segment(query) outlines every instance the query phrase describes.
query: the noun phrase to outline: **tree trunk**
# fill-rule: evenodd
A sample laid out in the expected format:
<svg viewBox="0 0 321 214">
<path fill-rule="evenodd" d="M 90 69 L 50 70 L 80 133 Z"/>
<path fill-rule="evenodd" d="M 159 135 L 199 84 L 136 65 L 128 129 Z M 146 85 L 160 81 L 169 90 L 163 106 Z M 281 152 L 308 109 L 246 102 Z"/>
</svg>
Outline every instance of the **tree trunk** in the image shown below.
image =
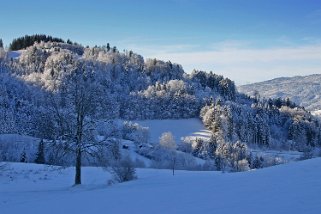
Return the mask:
<svg viewBox="0 0 321 214">
<path fill-rule="evenodd" d="M 79 147 L 76 152 L 76 163 L 75 170 L 76 168 L 75 179 L 75 185 L 77 185 L 81 184 L 81 148 Z"/>
<path fill-rule="evenodd" d="M 81 184 L 81 168 L 82 164 L 81 160 L 82 150 L 81 144 L 82 144 L 83 124 L 83 118 L 84 118 L 82 114 L 80 113 L 78 113 L 77 120 L 77 129 L 76 144 L 77 148 L 76 149 L 76 160 L 75 171 L 76 169 L 75 178 L 75 185 L 77 185 Z"/>
<path fill-rule="evenodd" d="M 173 164 L 172 168 L 173 176 L 175 175 L 175 167 L 176 161 L 176 157 L 174 157 L 173 160 Z"/>
</svg>

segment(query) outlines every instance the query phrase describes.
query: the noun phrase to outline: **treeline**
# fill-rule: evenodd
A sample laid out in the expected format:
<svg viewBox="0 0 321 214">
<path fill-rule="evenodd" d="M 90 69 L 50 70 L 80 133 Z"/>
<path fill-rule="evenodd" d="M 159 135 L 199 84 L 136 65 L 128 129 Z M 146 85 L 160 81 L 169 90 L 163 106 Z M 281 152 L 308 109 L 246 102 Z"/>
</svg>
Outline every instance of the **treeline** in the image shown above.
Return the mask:
<svg viewBox="0 0 321 214">
<path fill-rule="evenodd" d="M 45 96 L 61 93 L 62 101 L 56 105 L 68 112 L 67 99 L 65 94 L 67 87 L 76 86 L 76 83 L 66 82 L 77 72 L 83 75 L 85 79 L 92 81 L 90 87 L 97 87 L 89 97 L 95 97 L 100 105 L 97 112 L 106 114 L 98 118 L 111 119 L 121 118 L 129 120 L 146 119 L 164 119 L 193 118 L 200 116 L 205 124 L 220 141 L 233 143 L 240 142 L 249 145 L 304 151 L 308 147 L 321 147 L 321 124 L 308 112 L 303 108 L 297 106 L 288 99 L 260 99 L 258 95 L 252 98 L 237 92 L 234 82 L 220 75 L 198 71 L 194 71 L 190 74 L 185 73 L 181 66 L 177 64 L 153 59 L 146 60 L 141 56 L 131 51 L 111 51 L 110 46 L 87 48 L 73 44 L 50 42 L 46 43 L 38 43 L 28 48 L 15 60 L 4 59 L 0 66 L 0 70 L 3 74 L 2 95 L 0 102 L 0 123 L 4 119 L 0 126 L 3 133 L 22 133 L 37 137 L 42 133 L 51 133 L 40 129 L 50 127 L 47 121 L 55 121 L 49 117 L 53 114 L 47 111 L 53 104 L 46 102 Z M 51 136 L 41 136 L 47 140 Z M 46 121 L 40 127 L 40 121 Z M 29 84 L 38 87 L 25 86 Z M 51 97 L 48 101 L 53 102 Z"/>
<path fill-rule="evenodd" d="M 246 145 L 261 146 L 270 148 L 303 151 L 308 150 L 312 148 L 321 146 L 321 133 L 319 120 L 313 116 L 303 108 L 295 106 L 292 102 L 288 101 L 281 102 L 281 99 L 270 100 L 262 100 L 252 103 L 251 106 L 245 105 L 241 105 L 237 103 L 229 101 L 225 102 L 218 100 L 210 105 L 203 107 L 200 114 L 204 124 L 207 128 L 211 130 L 214 135 L 220 138 L 225 142 L 235 142 L 239 141 L 248 144 Z"/>
<path fill-rule="evenodd" d="M 58 42 L 65 43 L 65 41 L 63 39 L 50 36 L 42 34 L 35 34 L 35 35 L 28 36 L 30 35 L 25 35 L 24 37 L 20 37 L 13 40 L 9 47 L 10 50 L 19 50 L 24 49 L 28 47 L 33 45 L 36 42 L 40 43 L 41 41 L 46 42 Z M 71 43 L 69 39 L 68 42 L 70 42 Z"/>
</svg>

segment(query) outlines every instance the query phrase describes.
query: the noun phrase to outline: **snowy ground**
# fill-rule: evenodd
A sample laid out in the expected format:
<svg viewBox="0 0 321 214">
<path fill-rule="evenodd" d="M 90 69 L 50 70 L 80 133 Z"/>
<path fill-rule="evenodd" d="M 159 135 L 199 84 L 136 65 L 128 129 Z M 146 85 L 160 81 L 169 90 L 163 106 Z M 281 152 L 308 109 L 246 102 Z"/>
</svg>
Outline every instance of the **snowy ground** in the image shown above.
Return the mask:
<svg viewBox="0 0 321 214">
<path fill-rule="evenodd" d="M 198 137 L 199 138 L 209 138 L 211 135 L 210 131 L 205 128 L 200 119 L 196 118 L 191 118 L 193 119 L 179 119 L 175 120 L 171 119 L 163 120 L 148 120 L 134 121 L 142 126 L 147 127 L 149 127 L 150 135 L 151 142 L 154 143 L 159 142 L 159 138 L 162 134 L 162 133 L 170 131 L 174 135 L 176 142 L 180 142 L 182 138 L 187 137 L 194 138 Z"/>
<path fill-rule="evenodd" d="M 156 214 L 185 213 L 217 213 L 221 214 L 230 213 L 279 213 L 285 214 L 306 213 L 304 214 L 320 213 L 321 207 L 321 158 L 271 167 L 259 170 L 239 173 L 201 172 L 178 171 L 174 177 L 169 170 L 160 170 L 144 169 L 138 170 L 138 180 L 121 184 L 116 184 L 112 186 L 106 186 L 110 174 L 99 168 L 84 168 L 83 186 L 72 187 L 73 177 L 73 169 L 71 168 L 57 170 L 53 167 L 47 167 L 40 165 L 29 164 L 9 163 L 8 168 L 0 177 L 0 204 L 1 214 L 30 213 L 75 213 L 79 214 L 88 213 L 151 213 Z"/>
<path fill-rule="evenodd" d="M 311 114 L 318 117 L 321 117 L 321 110 L 314 110 L 316 111 L 312 111 Z"/>
<path fill-rule="evenodd" d="M 19 58 L 21 54 L 24 50 L 20 50 L 18 51 L 10 51 L 8 52 L 8 56 L 9 58 L 18 59 Z"/>
<path fill-rule="evenodd" d="M 120 149 L 122 157 L 128 157 L 133 161 L 137 163 L 138 161 L 142 163 L 145 167 L 150 167 L 151 163 L 151 160 L 143 156 L 136 153 L 136 147 L 133 141 L 124 140 L 120 143 L 123 145 L 127 146 L 129 148 L 125 149 Z"/>
</svg>

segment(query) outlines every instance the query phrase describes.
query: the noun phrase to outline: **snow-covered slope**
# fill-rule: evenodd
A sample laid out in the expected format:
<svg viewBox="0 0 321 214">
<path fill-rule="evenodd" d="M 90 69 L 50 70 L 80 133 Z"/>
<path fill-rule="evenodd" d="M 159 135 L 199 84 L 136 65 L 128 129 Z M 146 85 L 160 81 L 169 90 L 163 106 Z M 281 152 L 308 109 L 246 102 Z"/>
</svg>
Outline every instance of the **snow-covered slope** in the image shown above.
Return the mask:
<svg viewBox="0 0 321 214">
<path fill-rule="evenodd" d="M 312 115 L 316 116 L 321 117 L 321 110 L 316 110 L 312 112 L 311 111 Z"/>
<path fill-rule="evenodd" d="M 312 111 L 321 109 L 321 74 L 314 74 L 316 75 L 303 76 L 299 76 L 288 78 L 277 78 L 272 80 L 246 85 L 238 87 L 239 91 L 253 96 L 253 94 L 256 89 L 262 97 L 270 98 L 276 98 L 278 97 L 285 98 L 289 97 L 293 101 L 298 104 L 305 107 L 308 110 Z"/>
<path fill-rule="evenodd" d="M 24 50 L 21 50 L 17 51 L 9 51 L 8 53 L 8 57 L 14 59 L 18 59 L 20 56 L 23 51 L 24 53 Z"/>
<path fill-rule="evenodd" d="M 218 213 L 222 214 L 229 213 L 262 213 L 316 214 L 321 212 L 321 200 L 320 196 L 321 188 L 321 158 L 304 161 L 272 167 L 259 170 L 240 173 L 198 172 L 178 171 L 174 177 L 169 170 L 160 170 L 142 169 L 138 170 L 138 180 L 126 183 L 107 186 L 107 181 L 110 176 L 107 172 L 99 168 L 84 168 L 84 174 L 83 185 L 76 187 L 72 187 L 73 179 L 73 168 L 60 169 L 53 167 L 47 167 L 42 165 L 9 163 L 6 171 L 2 172 L 0 178 L 0 205 L 2 214 L 31 213 L 35 214 L 42 213 L 54 214 L 61 213 L 75 213 L 79 214 L 88 213 L 151 213 L 155 214 L 162 213 L 185 213 Z"/>
<path fill-rule="evenodd" d="M 197 118 L 192 118 L 190 119 L 181 119 L 151 120 L 146 120 L 134 121 L 137 123 L 142 126 L 147 127 L 149 127 L 150 139 L 152 143 L 160 142 L 159 141 L 159 139 L 163 132 L 170 132 L 174 135 L 176 142 L 180 142 L 182 138 L 188 137 L 191 138 L 203 138 L 207 139 L 211 136 L 211 132 L 205 128 L 201 120 Z"/>
</svg>

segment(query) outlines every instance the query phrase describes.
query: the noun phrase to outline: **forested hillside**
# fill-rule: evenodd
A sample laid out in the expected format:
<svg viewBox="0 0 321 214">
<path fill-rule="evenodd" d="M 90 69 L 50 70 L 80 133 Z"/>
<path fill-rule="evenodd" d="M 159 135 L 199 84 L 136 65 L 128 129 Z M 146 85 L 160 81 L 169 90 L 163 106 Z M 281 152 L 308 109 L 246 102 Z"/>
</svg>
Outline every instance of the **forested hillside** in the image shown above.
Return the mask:
<svg viewBox="0 0 321 214">
<path fill-rule="evenodd" d="M 321 74 L 313 74 L 315 75 L 304 76 L 300 76 L 284 78 L 277 78 L 272 80 L 246 85 L 240 86 L 239 89 L 242 92 L 247 94 L 252 95 L 257 91 L 262 97 L 271 98 L 280 98 L 284 99 L 289 98 L 294 102 L 301 106 L 304 106 L 307 110 L 312 111 L 316 111 L 321 109 L 321 99 L 320 101 L 321 93 Z"/>
<path fill-rule="evenodd" d="M 252 164 L 247 151 L 247 146 L 304 151 L 310 151 L 321 145 L 320 122 L 302 107 L 298 106 L 289 100 L 275 99 L 261 99 L 257 97 L 249 97 L 238 92 L 233 81 L 211 72 L 199 71 L 195 70 L 189 74 L 184 71 L 181 65 L 170 62 L 166 62 L 155 59 L 145 59 L 140 55 L 131 51 L 120 51 L 115 47 L 111 48 L 109 44 L 105 46 L 85 47 L 80 45 L 60 42 L 45 42 L 41 41 L 20 51 L 19 57 L 11 57 L 10 53 L 1 48 L 0 53 L 0 133 L 16 133 L 40 138 L 56 142 L 73 142 L 68 149 L 76 149 L 79 153 L 83 151 L 90 153 L 87 149 L 93 147 L 100 148 L 97 135 L 102 135 L 98 127 L 105 124 L 103 121 L 114 119 L 134 120 L 139 119 L 171 119 L 200 117 L 205 125 L 211 130 L 213 135 L 208 142 L 197 138 L 190 149 L 181 149 L 201 158 L 215 160 L 217 168 L 229 166 L 236 169 L 247 160 L 247 165 Z M 141 155 L 150 156 L 151 151 L 141 151 Z M 108 132 L 105 137 L 115 136 L 114 133 Z"/>
</svg>

